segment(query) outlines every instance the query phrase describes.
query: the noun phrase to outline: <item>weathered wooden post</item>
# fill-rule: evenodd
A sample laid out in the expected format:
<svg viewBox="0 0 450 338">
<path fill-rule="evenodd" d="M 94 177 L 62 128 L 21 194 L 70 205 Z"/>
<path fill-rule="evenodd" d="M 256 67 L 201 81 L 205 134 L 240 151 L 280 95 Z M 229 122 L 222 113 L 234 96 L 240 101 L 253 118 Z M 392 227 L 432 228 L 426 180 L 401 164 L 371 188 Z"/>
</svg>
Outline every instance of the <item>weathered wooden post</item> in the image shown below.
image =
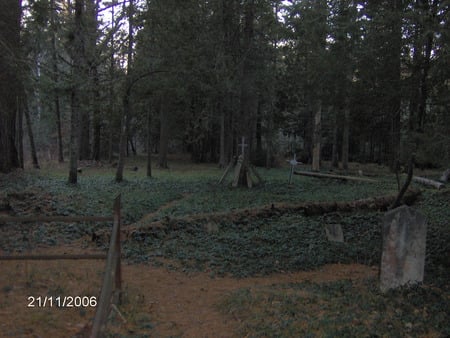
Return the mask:
<svg viewBox="0 0 450 338">
<path fill-rule="evenodd" d="M 422 214 L 407 206 L 402 206 L 389 211 L 384 215 L 382 228 L 383 242 L 380 277 L 380 288 L 382 292 L 410 283 L 423 282 L 425 258 L 427 225 L 426 220 Z"/>
<path fill-rule="evenodd" d="M 104 279 L 99 300 L 94 319 L 90 338 L 95 338 L 99 337 L 106 323 L 111 307 L 111 303 L 120 303 L 121 282 L 120 237 L 120 218 L 121 214 L 120 210 L 121 206 L 121 198 L 119 194 L 115 199 L 113 208 L 114 222 L 111 234 L 111 238 L 108 253 L 105 270 Z"/>
</svg>

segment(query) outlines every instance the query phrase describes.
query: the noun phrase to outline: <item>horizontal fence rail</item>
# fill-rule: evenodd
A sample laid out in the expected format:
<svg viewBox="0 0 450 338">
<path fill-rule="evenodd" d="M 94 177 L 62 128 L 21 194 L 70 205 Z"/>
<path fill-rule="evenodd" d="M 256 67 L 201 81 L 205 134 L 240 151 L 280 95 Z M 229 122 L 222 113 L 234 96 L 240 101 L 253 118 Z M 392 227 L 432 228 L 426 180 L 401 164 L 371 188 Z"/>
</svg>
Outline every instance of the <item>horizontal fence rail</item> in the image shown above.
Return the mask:
<svg viewBox="0 0 450 338">
<path fill-rule="evenodd" d="M 65 223 L 76 222 L 113 222 L 112 230 L 109 248 L 107 255 L 103 254 L 53 254 L 19 255 L 6 255 L 0 256 L 0 261 L 25 260 L 73 260 L 106 259 L 105 273 L 100 296 L 90 335 L 91 338 L 96 338 L 100 336 L 106 325 L 110 311 L 115 306 L 111 304 L 120 304 L 122 279 L 121 266 L 121 247 L 120 238 L 121 216 L 121 196 L 119 195 L 114 199 L 113 216 L 21 216 L 17 217 L 7 216 L 0 216 L 0 224 L 5 223 L 22 223 L 45 222 L 61 222 Z"/>
<path fill-rule="evenodd" d="M 24 260 L 103 260 L 107 258 L 106 254 L 63 254 L 59 255 L 8 255 L 0 256 L 0 261 Z"/>
<path fill-rule="evenodd" d="M 74 222 L 110 222 L 114 221 L 114 216 L 21 216 L 17 217 L 9 216 L 0 216 L 0 223 L 22 223 L 45 222 L 61 222 L 65 223 Z"/>
</svg>

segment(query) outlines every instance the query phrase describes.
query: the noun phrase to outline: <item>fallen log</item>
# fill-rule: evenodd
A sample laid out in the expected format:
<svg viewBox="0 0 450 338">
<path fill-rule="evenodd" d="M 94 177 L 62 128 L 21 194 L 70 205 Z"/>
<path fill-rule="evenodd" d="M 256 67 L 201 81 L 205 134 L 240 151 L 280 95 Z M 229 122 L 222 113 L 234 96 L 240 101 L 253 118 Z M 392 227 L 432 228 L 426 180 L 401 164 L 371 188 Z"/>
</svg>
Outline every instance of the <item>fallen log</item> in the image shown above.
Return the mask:
<svg viewBox="0 0 450 338">
<path fill-rule="evenodd" d="M 440 189 L 445 186 L 444 185 L 444 184 L 440 182 L 425 178 L 416 176 L 414 176 L 413 179 L 413 181 L 424 185 L 431 186 L 439 190 Z"/>
<path fill-rule="evenodd" d="M 225 221 L 237 223 L 243 221 L 247 223 L 253 219 L 269 218 L 289 213 L 298 213 L 303 212 L 305 216 L 321 215 L 326 213 L 337 212 L 351 212 L 357 210 L 363 210 L 386 211 L 393 203 L 397 198 L 397 194 L 388 195 L 345 202 L 305 202 L 293 204 L 277 203 L 268 206 L 235 210 L 230 212 L 220 212 L 190 215 L 184 217 L 174 218 L 168 218 L 164 221 L 159 221 L 153 222 L 143 225 L 131 225 L 121 230 L 124 234 L 126 238 L 132 238 L 134 233 L 149 235 L 161 228 L 166 229 L 176 230 L 191 226 L 197 226 L 200 224 L 205 224 L 205 230 L 208 223 L 219 223 Z M 408 205 L 412 205 L 416 200 L 420 194 L 420 190 L 413 190 L 409 189 L 404 195 L 402 201 Z"/>
<path fill-rule="evenodd" d="M 318 173 L 314 172 L 294 171 L 294 175 L 299 175 L 311 177 L 322 178 L 338 179 L 343 180 L 360 181 L 365 182 L 369 182 L 373 183 L 378 181 L 372 179 L 353 176 L 349 176 L 330 174 Z"/>
</svg>

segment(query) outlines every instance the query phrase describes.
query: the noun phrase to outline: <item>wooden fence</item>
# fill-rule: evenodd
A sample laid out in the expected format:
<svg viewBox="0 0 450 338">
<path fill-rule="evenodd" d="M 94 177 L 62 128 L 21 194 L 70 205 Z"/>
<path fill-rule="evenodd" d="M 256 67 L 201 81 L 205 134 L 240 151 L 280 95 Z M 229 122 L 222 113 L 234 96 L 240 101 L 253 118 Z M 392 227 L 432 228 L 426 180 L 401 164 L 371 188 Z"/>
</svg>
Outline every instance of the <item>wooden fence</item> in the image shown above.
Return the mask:
<svg viewBox="0 0 450 338">
<path fill-rule="evenodd" d="M 109 248 L 107 255 L 103 254 L 80 254 L 76 255 L 72 254 L 62 255 L 6 255 L 0 256 L 0 260 L 70 260 L 93 259 L 106 259 L 106 265 L 103 283 L 99 300 L 92 326 L 90 337 L 95 338 L 99 337 L 106 324 L 107 319 L 113 304 L 119 304 L 121 292 L 121 254 L 120 237 L 121 215 L 121 196 L 119 195 L 114 199 L 113 212 L 113 216 L 102 217 L 94 216 L 40 216 L 20 217 L 0 216 L 0 223 L 22 223 L 45 222 L 61 222 L 65 223 L 74 222 L 113 222 L 113 226 L 111 236 Z"/>
<path fill-rule="evenodd" d="M 119 194 L 114 203 L 114 221 L 106 264 L 103 284 L 99 301 L 94 320 L 90 338 L 97 338 L 105 325 L 111 308 L 111 304 L 119 304 L 121 296 L 121 254 L 120 237 L 121 203 Z"/>
</svg>

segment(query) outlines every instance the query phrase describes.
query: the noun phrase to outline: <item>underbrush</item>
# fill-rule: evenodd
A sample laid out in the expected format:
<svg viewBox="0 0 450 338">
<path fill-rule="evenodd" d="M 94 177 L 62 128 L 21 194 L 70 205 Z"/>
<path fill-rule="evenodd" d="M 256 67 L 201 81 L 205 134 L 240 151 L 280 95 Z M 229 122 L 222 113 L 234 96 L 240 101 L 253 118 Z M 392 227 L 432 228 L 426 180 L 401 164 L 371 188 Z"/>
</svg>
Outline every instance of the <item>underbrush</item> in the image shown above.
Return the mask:
<svg viewBox="0 0 450 338">
<path fill-rule="evenodd" d="M 146 261 L 158 264 L 168 258 L 181 262 L 185 271 L 210 271 L 211 275 L 220 275 L 231 274 L 235 277 L 246 277 L 256 275 L 266 275 L 270 273 L 313 269 L 324 264 L 337 263 L 360 263 L 370 265 L 376 264 L 379 260 L 381 235 L 377 213 L 358 214 L 345 216 L 336 213 L 318 217 L 305 217 L 301 214 L 276 216 L 268 219 L 250 220 L 243 219 L 236 223 L 225 221 L 221 223 L 177 223 L 176 228 L 158 228 L 148 232 L 135 232 L 124 247 L 124 252 L 128 258 L 137 262 Z M 344 233 L 346 243 L 328 242 L 324 227 L 325 223 L 341 223 Z"/>
<path fill-rule="evenodd" d="M 187 169 L 156 172 L 156 178 L 146 178 L 142 172 L 128 173 L 127 180 L 119 184 L 115 183 L 110 171 L 84 171 L 77 186 L 68 186 L 66 177 L 54 172 L 13 174 L 16 176 L 0 176 L 0 203 L 7 201 L 7 213 L 11 215 L 111 215 L 113 200 L 118 194 L 122 195 L 122 216 L 125 228 L 132 223 L 135 230 L 123 242 L 123 254 L 130 263 L 145 263 L 188 272 L 207 271 L 211 277 L 230 275 L 240 278 L 303 270 L 313 270 L 330 263 L 379 265 L 381 256 L 381 212 L 334 213 L 308 217 L 301 213 L 277 214 L 267 218 L 243 217 L 237 221 L 225 217 L 220 221 L 209 219 L 207 215 L 239 209 L 268 206 L 274 203 L 291 203 L 313 201 L 347 201 L 395 193 L 397 187 L 394 177 L 378 176 L 378 183 L 345 182 L 296 176 L 292 186 L 287 185 L 288 169 L 259 170 L 266 183 L 252 189 L 232 189 L 228 186 L 217 186 L 222 171 L 211 166 L 198 169 Z M 392 291 L 384 295 L 379 293 L 376 280 L 369 280 L 362 284 L 354 285 L 350 280 L 320 284 L 305 283 L 288 285 L 274 285 L 271 289 L 241 290 L 227 297 L 220 307 L 223 312 L 241 319 L 238 336 L 264 337 L 323 336 L 413 336 L 444 337 L 450 335 L 450 330 L 447 319 L 449 313 L 450 247 L 450 189 L 440 191 L 425 189 L 420 200 L 414 207 L 424 214 L 428 221 L 426 261 L 424 285 Z M 46 224 L 0 224 L 0 249 L 7 253 L 29 251 L 38 246 L 55 246 L 85 238 L 84 246 L 94 246 L 89 237 L 94 231 L 109 230 L 110 224 L 75 223 L 71 224 L 50 223 Z M 328 241 L 325 232 L 326 224 L 339 224 L 344 233 L 344 243 Z M 202 220 L 191 221 L 188 216 L 202 213 L 206 215 Z M 158 220 L 162 226 L 146 229 L 145 224 Z M 102 250 L 108 246 L 107 241 L 101 244 Z"/>
<path fill-rule="evenodd" d="M 283 285 L 274 285 L 269 288 L 240 289 L 225 297 L 218 307 L 221 312 L 232 318 L 238 318 L 240 323 L 237 334 L 240 337 L 406 337 L 448 337 L 450 333 L 450 325 L 448 321 L 449 305 L 448 293 L 439 289 L 419 286 L 401 288 L 383 295 L 379 292 L 377 280 L 369 279 L 358 285 L 349 280 L 320 283 L 307 282 Z"/>
</svg>

